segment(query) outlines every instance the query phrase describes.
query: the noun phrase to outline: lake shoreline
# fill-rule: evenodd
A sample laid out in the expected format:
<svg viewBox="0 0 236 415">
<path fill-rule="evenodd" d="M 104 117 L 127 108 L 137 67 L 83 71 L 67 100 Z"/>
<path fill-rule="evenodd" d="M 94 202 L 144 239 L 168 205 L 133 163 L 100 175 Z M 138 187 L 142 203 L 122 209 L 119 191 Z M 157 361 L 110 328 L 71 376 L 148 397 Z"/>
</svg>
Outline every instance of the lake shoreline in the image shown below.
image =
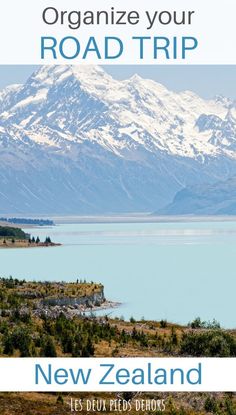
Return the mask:
<svg viewBox="0 0 236 415">
<path fill-rule="evenodd" d="M 102 304 L 93 306 L 85 306 L 81 305 L 76 307 L 68 306 L 62 306 L 42 307 L 41 312 L 49 317 L 54 318 L 59 317 L 63 313 L 67 318 L 82 317 L 88 317 L 91 315 L 95 314 L 94 316 L 96 317 L 96 312 L 103 312 L 104 310 L 104 315 L 99 315 L 99 318 L 105 317 L 108 314 L 110 314 L 109 311 L 112 312 L 112 310 L 119 308 L 122 304 L 122 303 L 110 301 L 111 300 L 105 300 Z M 38 313 L 38 309 L 34 313 L 36 316 Z"/>
<path fill-rule="evenodd" d="M 61 246 L 63 245 L 59 243 L 43 244 L 45 243 L 31 244 L 33 243 L 29 244 L 28 242 L 24 244 L 25 243 L 17 243 L 17 240 L 16 242 L 8 244 L 0 244 L 0 250 L 4 250 L 4 249 L 8 250 L 11 249 L 20 249 L 37 248 L 41 248 L 56 247 Z"/>
<path fill-rule="evenodd" d="M 54 221 L 56 225 L 69 224 L 113 224 L 115 223 L 120 224 L 125 223 L 123 224 L 150 223 L 184 223 L 225 222 L 236 222 L 236 216 L 187 216 L 159 216 L 153 215 L 131 214 L 129 215 L 109 215 L 101 216 L 97 215 L 85 216 L 51 216 L 50 218 Z"/>
</svg>

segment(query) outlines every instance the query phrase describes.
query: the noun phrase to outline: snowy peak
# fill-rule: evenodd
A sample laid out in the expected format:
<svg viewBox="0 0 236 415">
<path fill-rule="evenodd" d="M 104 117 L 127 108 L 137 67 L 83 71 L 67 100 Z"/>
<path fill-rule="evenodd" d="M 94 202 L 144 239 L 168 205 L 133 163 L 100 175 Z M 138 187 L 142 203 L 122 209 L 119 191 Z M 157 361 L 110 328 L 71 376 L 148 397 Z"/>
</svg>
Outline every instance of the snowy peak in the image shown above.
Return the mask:
<svg viewBox="0 0 236 415">
<path fill-rule="evenodd" d="M 153 153 L 163 152 L 173 156 L 188 157 L 203 162 L 208 157 L 212 157 L 220 153 L 228 157 L 236 158 L 234 151 L 235 141 L 233 136 L 236 126 L 232 104 L 222 97 L 218 97 L 214 100 L 204 100 L 191 91 L 175 93 L 155 81 L 142 78 L 136 74 L 127 80 L 121 81 L 115 80 L 100 67 L 94 66 L 80 65 L 82 66 L 42 66 L 29 78 L 25 85 L 9 87 L 0 93 L 0 122 L 6 129 L 16 128 L 37 144 L 55 146 L 63 151 L 68 140 L 76 143 L 88 140 L 121 157 L 140 159 L 140 149 Z"/>
<path fill-rule="evenodd" d="M 234 100 L 232 100 L 228 98 L 221 95 L 216 95 L 214 99 L 216 103 L 218 103 L 222 105 L 226 108 L 232 108 L 236 106 L 236 101 Z"/>
<path fill-rule="evenodd" d="M 97 66 L 82 65 L 78 66 L 68 65 L 67 66 L 63 65 L 58 65 L 54 66 L 44 66 L 40 67 L 37 71 L 35 71 L 29 79 L 29 84 L 30 82 L 32 86 L 34 81 L 36 85 L 37 84 L 52 85 L 52 84 L 59 83 L 68 78 L 74 76 L 77 80 L 82 81 L 94 81 L 99 78 L 110 77 L 103 70 L 101 67 Z"/>
</svg>

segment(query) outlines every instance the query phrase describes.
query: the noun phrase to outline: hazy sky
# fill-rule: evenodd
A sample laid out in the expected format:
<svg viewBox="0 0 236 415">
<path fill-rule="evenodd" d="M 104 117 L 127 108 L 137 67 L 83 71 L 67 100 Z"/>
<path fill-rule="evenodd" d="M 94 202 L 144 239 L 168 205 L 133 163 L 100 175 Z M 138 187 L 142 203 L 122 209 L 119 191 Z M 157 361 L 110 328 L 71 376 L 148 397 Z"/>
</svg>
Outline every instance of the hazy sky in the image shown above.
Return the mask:
<svg viewBox="0 0 236 415">
<path fill-rule="evenodd" d="M 224 65 L 219 66 L 189 65 L 182 66 L 166 65 L 157 66 L 155 65 L 144 66 L 116 65 L 110 65 L 103 68 L 114 77 L 118 79 L 125 79 L 137 73 L 144 78 L 151 78 L 161 83 L 170 89 L 176 91 L 191 90 L 203 97 L 210 98 L 219 94 L 224 95 L 231 98 L 236 99 L 236 66 Z M 29 65 L 0 65 L 0 89 L 7 85 L 14 83 L 23 83 L 37 67 Z"/>
</svg>

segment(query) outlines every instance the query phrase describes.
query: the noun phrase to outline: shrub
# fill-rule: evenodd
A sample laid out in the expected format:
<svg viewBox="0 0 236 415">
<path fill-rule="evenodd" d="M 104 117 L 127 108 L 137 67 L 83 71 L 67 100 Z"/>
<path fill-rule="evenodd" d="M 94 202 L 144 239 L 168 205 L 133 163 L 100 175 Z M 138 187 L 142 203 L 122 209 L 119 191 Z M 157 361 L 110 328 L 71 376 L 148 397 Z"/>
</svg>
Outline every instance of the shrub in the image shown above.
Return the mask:
<svg viewBox="0 0 236 415">
<path fill-rule="evenodd" d="M 163 328 L 167 328 L 167 320 L 163 320 L 163 318 L 160 322 L 160 327 Z"/>
<path fill-rule="evenodd" d="M 207 412 L 216 413 L 217 413 L 218 409 L 218 407 L 217 402 L 215 397 L 208 396 L 205 401 L 204 408 Z"/>
<path fill-rule="evenodd" d="M 181 340 L 180 349 L 180 353 L 186 355 L 200 357 L 198 356 L 213 357 L 236 357 L 236 342 L 235 338 L 231 335 L 220 330 L 210 330 L 212 331 L 197 332 L 193 331 L 189 333 L 184 333 Z"/>
<path fill-rule="evenodd" d="M 42 347 L 41 348 L 41 356 L 44 357 L 57 357 L 57 355 L 55 345 L 53 340 L 51 336 L 45 336 Z"/>
<path fill-rule="evenodd" d="M 59 404 L 63 405 L 64 404 L 64 400 L 62 395 L 60 395 L 62 394 L 58 395 L 56 402 L 58 404 Z"/>
<path fill-rule="evenodd" d="M 12 355 L 17 348 L 20 352 L 21 357 L 30 357 L 31 338 L 27 330 L 21 327 L 18 327 L 14 329 L 12 333 L 5 334 L 3 340 L 3 353 L 5 354 Z"/>
<path fill-rule="evenodd" d="M 193 329 L 220 329 L 220 323 L 214 319 L 211 321 L 202 321 L 200 317 L 197 317 L 191 322 L 187 325 Z"/>
</svg>

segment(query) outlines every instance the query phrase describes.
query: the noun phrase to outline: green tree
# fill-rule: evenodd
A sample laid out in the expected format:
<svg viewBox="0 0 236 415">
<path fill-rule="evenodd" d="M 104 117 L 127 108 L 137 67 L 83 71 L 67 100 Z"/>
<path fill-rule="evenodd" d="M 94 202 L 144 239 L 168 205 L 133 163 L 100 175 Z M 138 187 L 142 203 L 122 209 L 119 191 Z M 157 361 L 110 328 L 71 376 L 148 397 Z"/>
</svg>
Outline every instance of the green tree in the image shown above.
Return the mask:
<svg viewBox="0 0 236 415">
<path fill-rule="evenodd" d="M 215 397 L 213 396 L 208 396 L 205 401 L 204 405 L 204 409 L 208 412 L 213 413 L 217 413 L 218 409 L 217 401 Z"/>
<path fill-rule="evenodd" d="M 92 341 L 89 337 L 86 343 L 82 348 L 81 355 L 83 357 L 89 357 L 94 355 L 94 351 L 95 351 L 94 347 L 92 343 Z"/>
<path fill-rule="evenodd" d="M 48 235 L 45 239 L 44 243 L 47 244 L 51 244 L 52 242 L 50 237 Z"/>
<path fill-rule="evenodd" d="M 165 328 L 167 328 L 167 320 L 161 320 L 160 323 L 160 327 L 164 329 Z"/>
<path fill-rule="evenodd" d="M 14 348 L 19 350 L 21 355 L 21 357 L 30 357 L 31 353 L 30 354 L 31 342 L 31 337 L 28 331 L 28 330 L 23 327 L 18 327 L 13 331 L 12 336 L 13 340 Z"/>
<path fill-rule="evenodd" d="M 213 330 L 205 330 L 200 332 L 196 331 L 192 331 L 188 333 L 184 333 L 181 340 L 180 349 L 180 353 L 186 355 L 192 356 L 217 357 L 236 357 L 236 340 L 232 335 L 221 330 Z"/>
<path fill-rule="evenodd" d="M 57 354 L 55 345 L 52 337 L 47 335 L 47 337 L 46 335 L 43 341 L 43 344 L 41 348 L 41 356 L 44 357 L 57 357 Z"/>
<path fill-rule="evenodd" d="M 8 355 L 11 356 L 12 356 L 14 352 L 14 348 L 13 341 L 11 335 L 7 334 L 5 334 L 3 338 L 3 353 Z"/>
</svg>

